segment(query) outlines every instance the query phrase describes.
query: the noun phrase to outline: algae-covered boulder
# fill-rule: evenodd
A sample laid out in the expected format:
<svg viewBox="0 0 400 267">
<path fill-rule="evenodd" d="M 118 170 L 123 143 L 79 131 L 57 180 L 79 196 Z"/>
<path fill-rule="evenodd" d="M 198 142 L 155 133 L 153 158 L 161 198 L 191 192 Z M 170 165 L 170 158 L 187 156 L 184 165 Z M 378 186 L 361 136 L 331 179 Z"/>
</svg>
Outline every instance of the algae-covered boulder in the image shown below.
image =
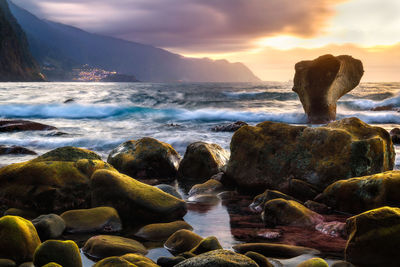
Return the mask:
<svg viewBox="0 0 400 267">
<path fill-rule="evenodd" d="M 131 263 L 132 263 L 138 267 L 158 267 L 158 265 L 150 259 L 142 255 L 134 253 L 130 253 L 119 257 L 130 262 Z"/>
<path fill-rule="evenodd" d="M 299 201 L 292 197 L 288 195 L 281 192 L 275 190 L 271 190 L 267 189 L 265 192 L 254 197 L 253 201 L 249 206 L 250 209 L 256 212 L 260 212 L 264 209 L 265 203 L 269 201 L 270 200 L 280 198 L 288 200 L 291 200 L 299 202 Z"/>
<path fill-rule="evenodd" d="M 0 259 L 0 267 L 13 267 L 17 266 L 15 262 L 11 260 L 7 259 Z"/>
<path fill-rule="evenodd" d="M 188 194 L 190 196 L 205 194 L 216 194 L 222 191 L 223 187 L 223 184 L 220 182 L 214 179 L 210 179 L 205 182 L 201 184 L 197 184 L 193 186 L 190 190 Z"/>
<path fill-rule="evenodd" d="M 140 182 L 126 175 L 114 171 L 104 170 L 98 170 L 93 175 L 91 181 L 92 205 L 97 206 L 110 206 L 115 208 L 121 217 L 127 221 L 133 221 L 131 220 L 150 222 L 163 222 L 181 218 L 186 214 L 186 203 L 182 200 L 164 192 L 157 188 Z"/>
<path fill-rule="evenodd" d="M 176 232 L 168 238 L 168 240 L 164 243 L 164 247 L 168 250 L 173 254 L 178 254 L 184 252 L 189 251 L 198 245 L 203 239 L 202 237 L 188 230 L 183 229 Z"/>
<path fill-rule="evenodd" d="M 98 232 L 102 233 L 117 232 L 122 230 L 122 224 L 119 216 L 117 210 L 111 207 L 96 207 L 98 208 L 72 210 L 64 212 L 61 217 L 66 223 L 66 231 L 70 233 L 85 233 Z"/>
<path fill-rule="evenodd" d="M 147 249 L 139 242 L 135 240 L 118 236 L 104 235 L 99 235 L 90 238 L 85 244 L 82 251 L 91 257 L 101 259 L 108 257 L 115 256 L 121 256 L 130 253 L 135 253 L 144 255 L 147 254 Z"/>
<path fill-rule="evenodd" d="M 320 253 L 320 251 L 311 248 L 299 246 L 295 246 L 282 244 L 268 243 L 245 243 L 243 244 L 239 244 L 233 246 L 234 251 L 238 253 L 244 254 L 250 251 L 259 253 L 267 257 L 288 258 L 296 257 L 305 254 L 309 254 L 316 255 Z"/>
<path fill-rule="evenodd" d="M 113 257 L 109 257 L 105 258 L 104 259 L 97 262 L 93 267 L 137 267 L 136 265 L 120 257 L 114 256 Z"/>
<path fill-rule="evenodd" d="M 143 179 L 173 179 L 177 177 L 177 172 L 180 160 L 180 156 L 171 145 L 152 138 L 145 137 L 137 141 L 133 140 L 125 142 L 110 152 L 107 162 L 114 166 L 117 170 L 134 178 Z"/>
<path fill-rule="evenodd" d="M 179 193 L 175 187 L 167 184 L 159 184 L 154 186 L 156 187 L 163 191 L 176 197 L 180 199 L 182 199 L 182 197 L 180 193 Z"/>
<path fill-rule="evenodd" d="M 356 87 L 359 83 L 364 72 L 362 62 L 350 56 L 344 55 L 336 57 L 329 55 L 325 55 L 311 61 L 304 61 L 298 62 L 295 66 L 296 74 L 295 72 L 293 91 L 297 93 L 310 122 L 313 123 L 325 123 L 336 119 L 336 103 L 338 99 Z"/>
<path fill-rule="evenodd" d="M 36 250 L 34 256 L 34 261 L 35 266 L 42 266 L 52 262 L 56 263 L 64 267 L 82 267 L 82 263 L 79 249 L 76 243 L 73 241 L 48 240 L 40 245 Z"/>
<path fill-rule="evenodd" d="M 185 260 L 174 266 L 177 267 L 204 267 L 208 266 L 229 267 L 258 267 L 257 263 L 248 257 L 228 250 L 219 249 L 204 253 L 195 257 Z"/>
<path fill-rule="evenodd" d="M 54 262 L 49 262 L 51 263 L 47 263 L 46 265 L 43 265 L 43 267 L 63 267 L 63 266 L 59 264 Z"/>
<path fill-rule="evenodd" d="M 63 233 L 66 227 L 65 221 L 58 215 L 54 214 L 50 214 L 46 215 L 42 215 L 32 220 L 32 222 L 36 229 L 38 233 L 41 240 L 44 241 L 50 239 L 54 239 L 60 237 Z"/>
<path fill-rule="evenodd" d="M 265 205 L 264 210 L 262 213 L 262 218 L 264 222 L 267 226 L 276 226 L 280 225 L 287 226 L 312 227 L 313 228 L 319 223 L 323 222 L 323 218 L 321 215 L 310 210 L 301 204 L 295 201 L 279 198 L 268 201 Z"/>
<path fill-rule="evenodd" d="M 286 193 L 289 182 L 293 177 L 311 184 L 322 191 L 325 187 L 338 180 L 377 173 L 393 169 L 395 154 L 392 142 L 389 133 L 382 128 L 369 125 L 356 118 L 348 118 L 330 123 L 322 127 L 295 126 L 281 123 L 263 122 L 254 127 L 244 126 L 233 135 L 231 142 L 231 156 L 227 168 L 227 175 L 236 182 L 239 188 L 247 188 L 252 190 L 269 189 L 277 189 Z"/>
<path fill-rule="evenodd" d="M 4 258 L 13 260 L 17 263 L 21 263 L 29 261 L 32 261 L 34 253 L 36 249 L 41 243 L 39 237 L 35 228 L 31 222 L 21 217 L 13 216 L 5 216 L 0 219 L 0 258 Z"/>
<path fill-rule="evenodd" d="M 203 142 L 196 142 L 189 145 L 186 150 L 184 157 L 179 166 L 179 174 L 181 179 L 188 179 L 201 181 L 205 181 L 215 174 L 219 173 L 222 167 L 226 164 L 229 159 L 229 153 L 223 148 L 216 144 L 211 144 Z"/>
<path fill-rule="evenodd" d="M 190 250 L 190 252 L 196 255 L 199 255 L 209 251 L 215 250 L 222 249 L 222 247 L 217 238 L 213 236 L 212 236 L 202 239 L 197 246 Z"/>
<path fill-rule="evenodd" d="M 43 214 L 45 214 L 72 209 L 86 207 L 90 204 L 89 181 L 93 172 L 98 169 L 110 169 L 114 170 L 110 165 L 98 159 L 100 157 L 93 152 L 79 148 L 67 147 L 63 147 L 49 152 L 37 158 L 27 162 L 13 164 L 0 169 L 0 204 L 10 207 L 35 210 Z"/>
<path fill-rule="evenodd" d="M 324 260 L 321 258 L 311 258 L 297 265 L 297 267 L 329 267 L 328 263 Z"/>
<path fill-rule="evenodd" d="M 259 267 L 271 267 L 275 266 L 273 264 L 269 262 L 268 258 L 263 255 L 256 252 L 248 251 L 250 252 L 245 253 L 245 257 L 246 256 L 250 258 L 257 263 Z"/>
<path fill-rule="evenodd" d="M 357 266 L 399 266 L 400 256 L 398 249 L 400 246 L 400 208 L 383 207 L 377 209 L 371 210 L 361 214 L 349 218 L 346 223 L 349 236 L 345 251 L 346 260 Z"/>
<path fill-rule="evenodd" d="M 177 231 L 184 229 L 191 230 L 189 231 L 193 230 L 192 226 L 187 223 L 184 221 L 173 221 L 175 222 L 166 223 L 162 223 L 150 224 L 143 227 L 139 229 L 137 233 L 135 233 L 135 236 L 145 240 L 152 241 L 165 241 L 173 234 Z"/>
<path fill-rule="evenodd" d="M 316 199 L 337 210 L 357 214 L 372 209 L 388 205 L 400 207 L 400 171 L 389 171 L 387 172 L 345 180 L 340 180 L 327 187 Z"/>
</svg>

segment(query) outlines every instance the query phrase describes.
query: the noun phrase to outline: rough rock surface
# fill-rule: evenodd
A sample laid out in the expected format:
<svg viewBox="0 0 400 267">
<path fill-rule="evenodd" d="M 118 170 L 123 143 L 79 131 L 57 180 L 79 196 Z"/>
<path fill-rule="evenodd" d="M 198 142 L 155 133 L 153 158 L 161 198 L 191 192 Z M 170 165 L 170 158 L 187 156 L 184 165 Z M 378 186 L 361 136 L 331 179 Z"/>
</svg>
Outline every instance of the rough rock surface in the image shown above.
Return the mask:
<svg viewBox="0 0 400 267">
<path fill-rule="evenodd" d="M 235 121 L 237 122 L 226 124 L 218 125 L 214 127 L 211 128 L 212 131 L 219 132 L 234 132 L 241 128 L 243 126 L 249 125 L 245 122 L 241 121 Z"/>
<path fill-rule="evenodd" d="M 310 122 L 313 123 L 325 123 L 336 119 L 336 104 L 338 99 L 356 87 L 359 83 L 364 72 L 362 62 L 349 56 L 345 55 L 335 57 L 331 55 L 324 55 L 312 61 L 304 61 L 298 62 L 295 66 L 296 73 L 295 74 L 293 91 L 297 93 Z"/>
<path fill-rule="evenodd" d="M 348 118 L 330 123 L 322 127 L 313 128 L 304 126 L 294 126 L 282 123 L 266 122 L 260 123 L 256 127 L 244 126 L 233 135 L 231 143 L 231 156 L 227 168 L 227 176 L 237 184 L 239 189 L 247 188 L 253 191 L 268 188 L 286 192 L 291 178 L 295 178 L 306 182 L 322 190 L 327 186 L 338 180 L 388 171 L 393 169 L 395 154 L 392 141 L 388 132 L 381 128 L 371 126 L 356 118 Z"/>
<path fill-rule="evenodd" d="M 120 145 L 116 148 L 112 150 L 108 157 L 108 163 L 114 166 L 117 170 L 134 178 L 141 179 L 173 179 L 177 177 L 177 172 L 180 160 L 180 156 L 171 145 L 152 138 L 146 137 L 136 141 L 134 140 L 128 141 Z"/>
<path fill-rule="evenodd" d="M 208 180 L 212 176 L 220 172 L 221 168 L 226 164 L 229 159 L 229 153 L 223 148 L 216 144 L 211 144 L 203 142 L 196 142 L 189 145 L 186 150 L 184 157 L 180 164 L 179 169 L 179 173 L 180 179 L 187 179 L 194 180 L 202 182 Z"/>
</svg>

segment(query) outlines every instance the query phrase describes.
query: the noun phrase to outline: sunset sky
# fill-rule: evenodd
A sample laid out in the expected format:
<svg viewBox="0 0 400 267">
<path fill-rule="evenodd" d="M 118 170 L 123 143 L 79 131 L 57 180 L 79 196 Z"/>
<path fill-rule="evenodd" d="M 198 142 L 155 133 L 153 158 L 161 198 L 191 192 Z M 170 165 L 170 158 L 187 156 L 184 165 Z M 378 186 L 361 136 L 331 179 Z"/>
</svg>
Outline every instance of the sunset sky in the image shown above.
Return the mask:
<svg viewBox="0 0 400 267">
<path fill-rule="evenodd" d="M 365 70 L 363 81 L 400 81 L 400 0 L 394 0 L 174 0 L 16 0 L 12 1 L 42 18 L 73 25 L 88 31 L 161 47 L 186 56 L 220 58 L 243 62 L 259 77 L 264 80 L 288 80 L 293 78 L 294 72 L 293 67 L 296 62 L 305 59 L 312 59 L 322 54 L 331 53 L 335 55 L 349 54 L 363 61 Z"/>
</svg>

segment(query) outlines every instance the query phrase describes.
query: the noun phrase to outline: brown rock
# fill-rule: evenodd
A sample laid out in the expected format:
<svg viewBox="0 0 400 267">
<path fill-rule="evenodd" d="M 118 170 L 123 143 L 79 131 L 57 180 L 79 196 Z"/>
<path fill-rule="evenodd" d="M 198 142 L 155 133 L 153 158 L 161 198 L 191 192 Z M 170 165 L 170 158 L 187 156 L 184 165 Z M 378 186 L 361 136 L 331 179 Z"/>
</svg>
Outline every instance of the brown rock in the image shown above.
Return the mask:
<svg viewBox="0 0 400 267">
<path fill-rule="evenodd" d="M 31 121 L 23 120 L 0 120 L 0 132 L 4 132 L 25 131 L 40 131 L 57 130 L 57 128 L 52 126 L 39 123 Z"/>
</svg>

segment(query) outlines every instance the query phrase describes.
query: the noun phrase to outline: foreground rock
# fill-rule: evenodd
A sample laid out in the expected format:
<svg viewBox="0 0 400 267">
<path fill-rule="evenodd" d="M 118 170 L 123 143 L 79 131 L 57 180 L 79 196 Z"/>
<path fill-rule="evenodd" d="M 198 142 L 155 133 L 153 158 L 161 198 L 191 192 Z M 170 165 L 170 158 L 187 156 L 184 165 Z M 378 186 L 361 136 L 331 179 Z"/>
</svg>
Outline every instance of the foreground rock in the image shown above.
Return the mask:
<svg viewBox="0 0 400 267">
<path fill-rule="evenodd" d="M 137 141 L 133 140 L 125 142 L 110 152 L 107 162 L 114 166 L 117 170 L 134 178 L 143 179 L 173 179 L 177 177 L 177 172 L 180 160 L 180 157 L 173 147 L 168 144 L 152 138 L 145 137 Z"/>
<path fill-rule="evenodd" d="M 310 210 L 301 204 L 295 201 L 279 198 L 268 201 L 265 205 L 262 215 L 263 220 L 266 225 L 274 227 L 279 225 L 288 226 L 310 227 L 314 228 L 319 223 L 323 222 L 323 217 L 317 213 Z"/>
<path fill-rule="evenodd" d="M 66 223 L 65 222 L 59 215 L 53 214 L 49 214 L 47 215 L 42 215 L 32 220 L 32 222 L 36 229 L 38 233 L 41 240 L 44 241 L 50 239 L 54 239 L 60 237 L 63 233 L 66 227 Z"/>
<path fill-rule="evenodd" d="M 359 83 L 364 72 L 362 62 L 349 56 L 344 55 L 336 57 L 329 55 L 324 55 L 312 61 L 301 61 L 295 65 L 295 74 L 293 91 L 297 93 L 310 122 L 313 123 L 325 123 L 336 119 L 336 103 L 338 99 L 356 87 Z"/>
<path fill-rule="evenodd" d="M 221 168 L 226 164 L 229 159 L 229 153 L 223 148 L 216 144 L 211 144 L 203 142 L 196 142 L 189 145 L 186 150 L 184 157 L 179 167 L 179 174 L 182 179 L 189 179 L 199 181 L 206 181 L 212 176 L 220 172 Z"/>
<path fill-rule="evenodd" d="M 184 221 L 176 221 L 174 222 L 166 223 L 150 224 L 143 227 L 139 229 L 137 233 L 135 233 L 135 236 L 145 240 L 152 241 L 166 241 L 171 235 L 180 230 L 185 229 L 190 231 L 193 230 L 192 226 L 187 223 Z"/>
<path fill-rule="evenodd" d="M 43 214 L 53 213 L 59 211 L 87 207 L 90 203 L 89 183 L 90 177 L 95 170 L 104 168 L 114 170 L 110 165 L 100 160 L 100 156 L 91 151 L 83 149 L 71 147 L 62 147 L 49 152 L 28 162 L 18 163 L 7 166 L 0 169 L 0 203 L 6 206 L 16 208 L 33 210 Z"/>
<path fill-rule="evenodd" d="M 202 237 L 188 230 L 183 229 L 176 232 L 168 238 L 168 240 L 164 243 L 164 247 L 168 250 L 173 254 L 177 254 L 192 250 L 194 248 L 204 239 Z"/>
<path fill-rule="evenodd" d="M 21 155 L 36 155 L 37 153 L 29 149 L 19 146 L 8 146 L 0 145 L 0 155 L 8 155 L 12 154 Z"/>
<path fill-rule="evenodd" d="M 279 244 L 271 243 L 246 243 L 244 244 L 239 244 L 233 246 L 234 251 L 238 253 L 244 254 L 250 251 L 259 253 L 267 257 L 287 258 L 291 258 L 299 256 L 305 254 L 311 254 L 316 255 L 320 253 L 319 251 L 311 248 L 304 247 Z"/>
<path fill-rule="evenodd" d="M 82 267 L 82 263 L 78 246 L 75 242 L 71 241 L 48 240 L 40 245 L 35 252 L 33 261 L 36 266 L 43 266 L 49 263 L 53 262 L 58 264 L 64 267 Z"/>
<path fill-rule="evenodd" d="M 132 267 L 160 267 L 151 260 L 139 254 L 134 254 L 130 253 L 132 254 L 127 254 L 120 257 L 115 257 L 117 256 L 106 258 L 98 262 L 93 266 L 96 267 L 112 267 L 116 266 L 123 267 L 121 266 Z"/>
<path fill-rule="evenodd" d="M 196 255 L 198 255 L 214 250 L 222 249 L 222 247 L 217 238 L 213 236 L 212 236 L 202 239 L 197 246 L 190 250 L 190 253 L 192 253 Z"/>
<path fill-rule="evenodd" d="M 262 212 L 267 201 L 275 199 L 279 198 L 287 200 L 291 200 L 299 202 L 299 201 L 288 195 L 275 190 L 271 190 L 267 189 L 265 192 L 254 197 L 253 201 L 249 206 L 250 209 L 256 212 Z"/>
<path fill-rule="evenodd" d="M 312 258 L 310 259 L 300 263 L 297 267 L 329 267 L 328 263 L 324 260 L 321 258 Z"/>
<path fill-rule="evenodd" d="M 397 249 L 400 247 L 400 208 L 383 207 L 378 209 L 372 210 L 352 217 L 347 220 L 347 231 L 350 233 L 345 252 L 346 260 L 358 266 L 399 266 L 400 256 Z"/>
<path fill-rule="evenodd" d="M 90 238 L 85 244 L 82 251 L 88 255 L 93 258 L 102 259 L 107 257 L 116 256 L 121 256 L 128 253 L 135 253 L 144 255 L 147 254 L 147 249 L 139 242 L 135 240 L 127 238 L 117 236 L 105 235 L 99 235 Z"/>
<path fill-rule="evenodd" d="M 14 216 L 5 216 L 0 219 L 0 258 L 10 259 L 20 264 L 21 263 L 31 261 L 33 260 L 33 256 L 36 249 L 41 243 L 39 237 L 35 228 L 31 222 L 27 220 L 20 217 Z"/>
<path fill-rule="evenodd" d="M 66 222 L 66 231 L 70 233 L 92 233 L 96 232 L 103 233 L 117 232 L 122 230 L 122 224 L 118 212 L 114 208 L 110 207 L 96 207 L 98 208 L 87 209 L 83 209 L 67 211 L 61 214 L 62 219 Z"/>
<path fill-rule="evenodd" d="M 317 197 L 317 200 L 322 202 L 336 210 L 355 214 L 387 205 L 400 207 L 400 196 L 398 192 L 400 192 L 400 171 L 389 171 L 383 173 L 345 180 L 341 180 L 334 183 L 325 189 L 322 194 Z"/>
<path fill-rule="evenodd" d="M 294 126 L 282 123 L 264 122 L 259 124 L 255 127 L 245 126 L 240 129 L 233 135 L 231 143 L 231 156 L 227 168 L 227 176 L 234 180 L 240 189 L 249 189 L 253 191 L 268 188 L 287 192 L 290 180 L 293 176 L 322 190 L 329 185 L 337 180 L 377 173 L 393 169 L 395 154 L 392 142 L 389 133 L 381 128 L 371 126 L 356 118 L 348 118 L 330 123 L 323 127 L 313 128 L 302 126 Z"/>
<path fill-rule="evenodd" d="M 5 132 L 26 131 L 42 131 L 57 130 L 57 128 L 52 126 L 39 123 L 31 121 L 23 120 L 0 120 L 0 132 Z"/>
<path fill-rule="evenodd" d="M 216 250 L 208 252 L 192 258 L 185 260 L 174 266 L 177 267 L 204 267 L 209 266 L 230 267 L 258 267 L 257 263 L 248 257 L 244 256 L 245 255 L 238 254 L 228 250 L 224 250 L 220 249 L 221 250 Z"/>
<path fill-rule="evenodd" d="M 114 207 L 123 220 L 132 223 L 136 222 L 131 220 L 133 219 L 137 222 L 163 222 L 181 218 L 186 214 L 186 203 L 182 200 L 175 197 L 157 188 L 140 182 L 128 176 L 115 171 L 99 170 L 94 173 L 91 179 L 92 205 L 97 206 L 107 206 Z"/>
<path fill-rule="evenodd" d="M 217 194 L 222 191 L 223 188 L 223 184 L 222 183 L 218 181 L 213 179 L 210 179 L 205 182 L 201 184 L 197 184 L 192 187 L 188 193 L 189 197 L 197 195 L 208 194 Z"/>
</svg>

